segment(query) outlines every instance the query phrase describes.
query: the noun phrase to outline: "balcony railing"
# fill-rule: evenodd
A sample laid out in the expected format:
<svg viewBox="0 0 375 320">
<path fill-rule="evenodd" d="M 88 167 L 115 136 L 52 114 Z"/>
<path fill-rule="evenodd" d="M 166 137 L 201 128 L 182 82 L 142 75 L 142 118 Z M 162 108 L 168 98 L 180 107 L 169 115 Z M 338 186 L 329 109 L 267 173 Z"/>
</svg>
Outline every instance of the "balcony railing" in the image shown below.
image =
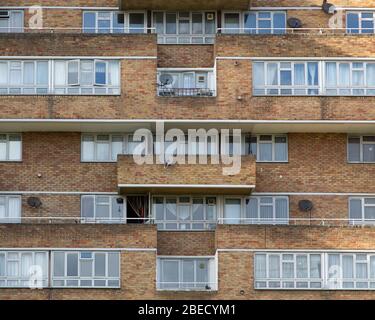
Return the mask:
<svg viewBox="0 0 375 320">
<path fill-rule="evenodd" d="M 174 231 L 191 231 L 214 230 L 218 224 L 235 225 L 278 225 L 301 226 L 340 226 L 363 227 L 370 226 L 375 228 L 375 219 L 359 219 L 337 218 L 249 218 L 219 217 L 220 218 L 201 220 L 158 220 L 153 217 L 148 217 L 100 218 L 89 218 L 78 216 L 53 216 L 26 216 L 19 218 L 13 218 L 1 217 L 0 224 L 79 224 L 138 224 L 157 225 L 159 230 Z"/>
<path fill-rule="evenodd" d="M 158 95 L 164 97 L 184 97 L 188 96 L 193 97 L 211 97 L 215 96 L 215 90 L 210 89 L 206 88 L 158 88 Z"/>
</svg>

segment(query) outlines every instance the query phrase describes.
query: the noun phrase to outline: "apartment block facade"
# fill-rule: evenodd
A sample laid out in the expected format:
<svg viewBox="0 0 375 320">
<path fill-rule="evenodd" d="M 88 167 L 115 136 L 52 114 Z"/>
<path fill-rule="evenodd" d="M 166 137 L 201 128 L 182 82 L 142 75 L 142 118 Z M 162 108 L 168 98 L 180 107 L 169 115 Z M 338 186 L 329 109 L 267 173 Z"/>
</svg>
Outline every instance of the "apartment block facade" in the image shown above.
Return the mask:
<svg viewBox="0 0 375 320">
<path fill-rule="evenodd" d="M 375 77 L 375 1 L 333 0 L 328 3 L 321 0 L 232 0 L 228 1 L 102 0 L 74 0 L 57 3 L 51 0 L 0 0 L 0 299 L 242 299 L 375 299 Z M 222 155 L 232 156 L 236 147 L 240 155 L 237 172 L 225 174 L 231 164 L 216 160 Z M 174 146 L 183 152 L 185 161 L 174 163 L 165 160 L 168 148 Z M 145 147 L 143 156 L 151 155 L 152 163 L 137 163 L 133 155 L 142 142 Z M 208 132 L 208 138 L 203 142 L 189 133 Z M 149 133 L 149 139 L 139 140 L 136 133 L 139 129 Z M 179 132 L 168 139 L 170 129 Z M 241 140 L 236 144 L 235 131 Z"/>
</svg>

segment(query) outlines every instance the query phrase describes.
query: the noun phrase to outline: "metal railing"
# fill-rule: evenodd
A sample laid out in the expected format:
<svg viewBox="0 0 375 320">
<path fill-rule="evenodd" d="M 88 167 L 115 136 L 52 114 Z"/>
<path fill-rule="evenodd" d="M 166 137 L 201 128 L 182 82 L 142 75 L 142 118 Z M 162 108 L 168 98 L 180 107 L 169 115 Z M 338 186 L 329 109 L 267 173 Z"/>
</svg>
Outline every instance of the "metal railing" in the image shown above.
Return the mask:
<svg viewBox="0 0 375 320">
<path fill-rule="evenodd" d="M 210 89 L 206 88 L 158 88 L 158 95 L 164 97 L 184 97 L 188 96 L 193 97 L 211 97 L 215 96 L 215 90 Z"/>
<path fill-rule="evenodd" d="M 101 28 L 103 29 L 97 28 L 69 27 L 39 27 L 41 28 L 33 27 L 34 28 L 26 27 L 0 27 L 0 33 L 70 33 L 93 34 L 140 34 L 155 33 L 155 27 L 142 27 L 138 28 L 136 27 L 114 28 Z"/>
<path fill-rule="evenodd" d="M 191 231 L 214 230 L 218 224 L 235 225 L 264 225 L 313 226 L 349 226 L 354 227 L 375 226 L 375 219 L 360 219 L 338 218 L 324 218 L 320 217 L 316 218 L 296 218 L 292 217 L 286 218 L 249 218 L 219 217 L 214 219 L 208 220 L 158 220 L 153 217 L 139 217 L 109 218 L 92 218 L 77 216 L 65 216 L 62 212 L 60 216 L 34 216 L 12 217 L 4 217 L 0 218 L 0 224 L 20 224 L 24 223 L 35 224 L 61 224 L 65 223 L 72 224 L 141 224 L 164 225 L 160 230 L 175 231 Z M 185 228 L 189 226 L 190 228 Z"/>
<path fill-rule="evenodd" d="M 213 291 L 217 290 L 217 283 L 215 282 L 181 282 L 183 281 L 175 282 L 160 282 L 160 281 L 156 283 L 157 289 L 158 290 L 182 291 L 186 290 L 187 291 Z"/>
<path fill-rule="evenodd" d="M 314 34 L 318 35 L 323 34 L 343 34 L 356 35 L 360 34 L 369 35 L 375 35 L 375 28 L 332 28 L 328 27 L 306 28 L 245 28 L 241 27 L 233 28 L 227 28 L 217 28 L 217 34 L 239 34 L 258 35 L 277 35 L 300 34 Z"/>
</svg>

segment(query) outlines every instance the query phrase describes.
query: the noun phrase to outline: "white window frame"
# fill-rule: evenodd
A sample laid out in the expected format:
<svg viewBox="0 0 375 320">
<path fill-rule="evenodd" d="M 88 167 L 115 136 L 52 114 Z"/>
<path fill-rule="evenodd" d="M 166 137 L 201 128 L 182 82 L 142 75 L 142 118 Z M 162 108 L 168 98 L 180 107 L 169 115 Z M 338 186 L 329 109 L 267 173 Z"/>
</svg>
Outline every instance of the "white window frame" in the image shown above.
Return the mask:
<svg viewBox="0 0 375 320">
<path fill-rule="evenodd" d="M 142 10 L 128 11 L 105 11 L 103 10 L 99 11 L 85 10 L 82 14 L 82 30 L 84 31 L 85 27 L 84 25 L 85 13 L 94 13 L 95 15 L 95 29 L 94 33 L 106 34 L 102 32 L 99 32 L 98 21 L 101 20 L 109 20 L 107 19 L 100 19 L 99 17 L 99 13 L 106 12 L 106 13 L 110 13 L 110 28 L 109 26 L 110 31 L 109 33 L 121 34 L 122 33 L 130 33 L 130 20 L 130 14 L 143 14 L 144 18 L 144 25 L 143 32 L 136 32 L 139 33 L 147 33 L 147 11 Z M 118 28 L 114 26 L 114 21 L 113 23 L 114 15 L 117 14 L 124 14 L 124 29 L 122 29 L 122 32 L 114 32 L 115 28 L 117 30 Z M 86 32 L 89 33 L 91 32 Z"/>
<path fill-rule="evenodd" d="M 19 195 L 8 195 L 0 194 L 0 198 L 4 198 L 5 200 L 5 219 L 0 218 L 0 223 L 21 223 L 22 215 L 22 197 Z M 9 215 L 9 200 L 12 199 L 17 199 L 19 202 L 19 209 L 18 216 L 14 218 L 10 218 Z"/>
<path fill-rule="evenodd" d="M 375 33 L 375 12 L 371 11 L 347 11 L 346 14 L 346 33 L 349 34 L 353 35 L 357 34 L 371 34 Z M 358 16 L 358 28 L 349 28 L 348 24 L 347 23 L 349 14 L 357 14 Z M 373 21 L 373 27 L 372 32 L 366 32 L 368 33 L 361 31 L 363 30 L 362 25 L 362 21 Z M 367 13 L 371 13 L 373 14 L 373 18 L 363 18 L 362 15 Z M 351 29 L 358 30 L 358 33 L 356 32 L 349 32 L 349 30 L 353 30 Z"/>
<path fill-rule="evenodd" d="M 6 135 L 6 153 L 5 158 L 4 160 L 0 160 L 0 164 L 2 162 L 21 162 L 23 161 L 22 157 L 23 153 L 23 147 L 22 134 L 18 133 L 0 133 L 0 135 Z M 9 137 L 11 136 L 19 136 L 20 140 L 20 158 L 18 159 L 10 159 L 9 156 L 9 146 L 10 142 Z M 0 141 L 2 141 L 1 139 Z"/>
<path fill-rule="evenodd" d="M 375 138 L 375 135 L 371 134 L 367 135 L 359 135 L 361 136 L 355 135 L 348 135 L 347 138 L 347 162 L 350 163 L 363 163 L 368 164 L 375 163 L 374 161 L 364 161 L 363 158 L 363 144 L 373 144 L 375 149 L 375 142 L 363 142 L 363 137 L 366 136 L 374 136 Z M 359 146 L 360 148 L 360 160 L 358 161 L 351 161 L 349 158 L 349 139 L 351 138 L 359 138 L 360 140 Z"/>
<path fill-rule="evenodd" d="M 232 224 L 230 223 L 226 223 L 226 220 L 240 220 L 240 224 L 258 224 L 263 225 L 267 224 L 276 225 L 285 224 L 289 224 L 290 212 L 289 196 L 270 196 L 266 195 L 260 196 L 249 196 L 251 197 L 243 196 L 232 196 L 226 195 L 228 196 L 224 196 L 222 210 L 222 218 L 218 218 L 221 224 Z M 274 219 L 268 222 L 266 222 L 260 218 L 260 198 L 272 198 L 273 215 Z M 226 212 L 226 200 L 240 200 L 240 218 L 225 218 Z M 250 198 L 254 198 L 258 200 L 258 215 L 259 219 L 256 221 L 246 216 L 246 201 L 252 199 Z M 286 219 L 281 220 L 276 218 L 276 199 L 281 199 L 286 200 L 287 204 L 287 209 L 288 215 Z"/>
<path fill-rule="evenodd" d="M 256 252 L 254 255 L 254 264 L 253 269 L 254 289 L 256 290 L 323 290 L 324 286 L 323 271 L 323 254 L 319 252 L 286 252 Z M 256 255 L 266 255 L 266 278 L 256 278 Z M 297 256 L 307 256 L 307 264 L 308 278 L 297 278 Z M 321 264 L 320 268 L 321 278 L 310 278 L 311 271 L 310 264 L 311 255 L 319 255 Z M 269 256 L 279 256 L 279 270 L 280 276 L 277 278 L 271 278 L 269 275 Z M 283 262 L 288 263 L 293 263 L 294 278 L 283 278 Z M 306 283 L 308 287 L 297 287 L 297 283 Z M 293 287 L 283 287 L 283 282 L 291 284 L 293 283 Z M 278 283 L 281 285 L 278 287 L 270 286 L 270 283 Z M 291 260 L 283 259 L 287 255 L 291 255 L 293 256 Z M 312 286 L 315 284 L 319 284 L 320 285 L 319 289 Z M 265 286 L 259 286 L 259 282 L 265 283 Z"/>
<path fill-rule="evenodd" d="M 321 84 L 323 79 L 321 62 L 316 60 L 306 61 L 291 60 L 286 61 L 268 60 L 253 60 L 252 83 L 252 92 L 253 96 L 319 96 L 321 93 Z M 267 64 L 277 64 L 277 69 L 278 85 L 267 85 Z M 308 63 L 316 63 L 318 72 L 318 85 L 308 85 Z M 305 81 L 305 85 L 295 85 L 294 66 L 297 64 L 304 64 L 305 76 L 304 74 Z M 255 71 L 254 64 L 256 63 L 263 63 L 264 84 L 258 87 L 255 86 L 254 77 L 255 79 L 254 69 Z M 291 85 L 280 85 L 281 78 L 280 74 L 282 70 L 291 70 Z M 292 67 L 288 68 L 282 68 L 281 65 L 283 63 L 290 63 Z M 268 90 L 277 90 L 277 94 L 275 93 L 268 93 Z M 313 90 L 318 92 L 315 94 L 309 94 L 309 90 Z M 284 90 L 289 90 L 292 92 L 287 94 L 281 92 Z M 262 94 L 255 92 L 258 90 L 263 90 L 264 92 Z M 300 93 L 303 89 L 305 93 Z"/>
<path fill-rule="evenodd" d="M 374 96 L 375 94 L 375 86 L 367 86 L 367 64 L 375 64 L 375 61 L 359 61 L 341 60 L 339 61 L 326 61 L 322 62 L 324 76 L 322 77 L 323 89 L 323 95 L 330 96 Z M 327 63 L 336 63 L 336 81 L 337 83 L 335 87 L 329 87 L 326 83 L 326 67 Z M 339 65 L 342 64 L 349 64 L 349 86 L 339 86 L 338 82 L 340 78 Z M 363 86 L 355 86 L 353 83 L 353 72 L 357 72 L 359 71 L 363 72 L 363 76 L 364 84 Z M 364 65 L 360 68 L 356 68 L 352 65 L 357 63 L 361 63 Z M 327 93 L 328 90 L 336 90 L 336 94 L 331 93 Z M 340 93 L 340 90 L 350 91 L 350 94 L 344 93 Z M 355 93 L 355 90 L 363 90 L 363 94 Z M 374 93 L 371 93 L 372 90 Z"/>
<path fill-rule="evenodd" d="M 106 163 L 116 163 L 118 159 L 112 159 L 112 143 L 113 137 L 122 137 L 122 151 L 121 155 L 125 155 L 127 154 L 127 150 L 128 140 L 129 134 L 117 133 L 119 134 L 113 133 L 83 133 L 81 136 L 81 162 L 85 162 L 89 163 L 93 162 Z M 102 136 L 100 135 L 109 136 L 108 144 L 109 143 L 108 159 L 104 160 L 99 160 L 96 158 L 97 152 L 98 136 Z M 94 148 L 94 159 L 90 160 L 85 160 L 84 157 L 84 149 L 83 151 L 84 138 L 85 136 L 89 136 L 93 138 Z"/>
<path fill-rule="evenodd" d="M 271 20 L 271 28 L 270 32 L 264 34 L 273 34 L 282 35 L 286 33 L 287 23 L 287 11 L 283 10 L 267 10 L 247 11 L 230 11 L 226 10 L 222 12 L 221 16 L 222 26 L 222 33 L 225 34 L 259 34 L 259 20 Z M 239 27 L 238 31 L 234 30 L 231 32 L 226 31 L 225 22 L 225 14 L 239 14 Z M 274 14 L 279 14 L 283 13 L 285 17 L 285 32 L 281 33 L 275 33 L 274 22 Z M 245 15 L 251 13 L 256 13 L 256 27 L 255 32 L 250 32 L 245 29 Z M 272 18 L 259 18 L 259 13 L 270 13 Z"/>
<path fill-rule="evenodd" d="M 216 31 L 218 26 L 217 17 L 217 11 L 213 10 L 206 10 L 184 11 L 175 11 L 153 10 L 151 13 L 151 24 L 155 29 L 156 33 L 156 27 L 154 19 L 154 13 L 163 13 L 163 33 L 158 35 L 158 44 L 213 44 L 216 36 Z M 179 12 L 189 13 L 189 18 L 180 18 L 183 20 L 189 20 L 189 28 L 190 32 L 187 34 L 179 34 Z M 176 14 L 176 34 L 166 34 L 166 14 Z M 202 34 L 192 34 L 192 14 L 202 14 Z M 210 33 L 206 33 L 206 14 L 213 13 L 215 14 L 214 28 L 215 32 L 212 34 Z M 202 42 L 194 42 L 198 39 L 202 39 Z M 185 43 L 182 39 L 187 40 Z"/>
<path fill-rule="evenodd" d="M 0 33 L 23 33 L 24 31 L 24 10 L 11 10 L 1 9 L 0 11 L 8 11 L 9 15 L 9 18 L 4 18 L 0 20 L 9 20 L 7 21 L 8 23 L 7 30 L 1 29 L 0 28 Z M 17 30 L 16 31 L 10 28 L 10 22 L 14 13 L 21 13 L 22 17 L 21 24 L 20 28 L 16 27 Z"/>
<path fill-rule="evenodd" d="M 272 162 L 281 163 L 287 163 L 289 160 L 289 152 L 288 135 L 286 134 L 260 134 L 256 135 L 251 135 L 251 137 L 256 137 L 257 140 L 256 145 L 256 162 L 263 163 L 268 163 Z M 260 150 L 260 144 L 266 144 L 271 142 L 261 142 L 260 140 L 260 136 L 272 136 L 272 142 L 271 140 L 272 146 L 272 160 L 259 160 Z M 276 145 L 275 140 L 275 138 L 281 137 L 286 139 L 286 151 L 287 149 L 286 156 L 287 156 L 285 160 L 275 160 L 276 158 L 276 152 L 275 147 Z"/>
<path fill-rule="evenodd" d="M 125 223 L 127 222 L 126 197 L 121 196 L 117 195 L 110 196 L 104 195 L 92 195 L 89 194 L 85 195 L 81 195 L 81 223 L 103 223 L 110 224 Z M 108 202 L 109 218 L 99 218 L 96 216 L 97 206 L 98 205 L 97 200 L 98 197 L 104 197 L 108 198 Z M 117 199 L 118 198 L 124 199 L 122 205 L 123 218 L 115 218 L 112 216 L 113 202 L 112 204 L 113 199 Z M 94 205 L 93 210 L 93 217 L 84 217 L 83 212 L 83 201 L 88 198 L 92 200 Z M 100 203 L 103 205 L 107 205 L 107 201 L 106 203 Z"/>
<path fill-rule="evenodd" d="M 51 288 L 87 288 L 85 289 L 94 288 L 121 288 L 121 251 L 106 251 L 84 250 L 75 251 L 53 250 L 51 253 Z M 89 277 L 80 277 L 80 265 L 81 261 L 87 258 L 81 258 L 81 253 L 91 253 L 93 257 L 89 260 L 93 260 L 92 265 L 92 272 L 93 276 Z M 67 276 L 67 254 L 78 254 L 78 276 Z M 96 253 L 105 254 L 106 258 L 105 264 L 106 276 L 95 276 L 95 257 L 94 259 Z M 118 264 L 119 277 L 109 277 L 108 272 L 109 271 L 108 256 L 112 253 L 117 253 L 119 259 Z M 54 257 L 55 253 L 64 253 L 64 276 L 54 276 L 54 267 L 55 261 Z M 96 280 L 103 281 L 107 282 L 105 286 L 95 286 L 95 281 Z M 81 281 L 91 281 L 94 285 L 90 286 L 81 286 Z M 66 281 L 78 281 L 78 285 L 68 285 Z M 109 281 L 118 281 L 118 286 L 109 285 Z M 65 285 L 55 285 L 53 281 L 63 281 Z"/>
<path fill-rule="evenodd" d="M 368 290 L 369 291 L 375 290 L 375 277 L 371 279 L 371 258 L 375 258 L 375 252 L 352 251 L 348 252 L 342 251 L 337 252 L 333 251 L 279 251 L 257 251 L 254 255 L 254 263 L 253 267 L 254 285 L 254 290 L 296 290 L 312 290 L 316 291 L 335 290 L 358 291 Z M 284 254 L 294 255 L 294 260 L 296 255 L 321 255 L 321 264 L 320 268 L 321 278 L 296 279 L 282 278 L 282 270 L 280 264 L 280 278 L 275 279 L 269 278 L 268 257 L 271 255 L 279 255 L 281 264 L 281 256 Z M 255 255 L 266 255 L 266 278 L 256 278 L 256 272 Z M 296 288 L 296 286 L 292 288 L 278 287 L 270 287 L 268 283 L 273 281 L 288 282 L 309 282 L 309 288 Z M 343 257 L 350 256 L 353 260 L 352 269 L 354 277 L 352 278 L 343 278 Z M 356 270 L 357 264 L 366 264 L 367 274 L 367 278 L 356 278 Z M 332 255 L 339 255 L 339 265 L 337 266 L 329 267 L 329 257 Z M 310 284 L 314 282 L 321 283 L 321 288 L 312 288 Z M 257 286 L 257 282 L 264 282 L 265 286 Z M 352 287 L 345 286 L 345 283 L 353 283 Z M 294 273 L 296 276 L 296 262 L 294 265 Z M 308 270 L 310 273 L 310 263 L 308 260 Z M 365 256 L 365 259 L 359 259 L 358 256 Z M 360 284 L 366 284 L 366 287 L 360 287 Z"/>
<path fill-rule="evenodd" d="M 375 223 L 375 218 L 374 220 L 370 220 L 365 218 L 365 208 L 367 207 L 371 207 L 375 208 L 375 204 L 366 204 L 366 199 L 371 199 L 375 200 L 375 197 L 358 197 L 352 196 L 348 198 L 348 215 L 349 223 L 355 225 L 374 225 Z M 361 217 L 362 218 L 358 219 L 351 218 L 350 206 L 350 202 L 353 200 L 357 200 L 361 201 Z"/>
<path fill-rule="evenodd" d="M 197 195 L 155 195 L 152 197 L 151 208 L 151 214 L 153 222 L 158 225 L 158 230 L 163 231 L 191 231 L 214 230 L 216 227 L 219 210 L 219 204 L 218 197 L 214 195 L 205 196 Z M 193 199 L 202 199 L 203 200 L 204 220 L 193 220 Z M 168 199 L 172 199 L 176 200 L 176 220 L 166 220 L 166 209 L 167 205 L 166 200 Z M 163 220 L 157 220 L 155 211 L 154 206 L 154 198 L 163 198 Z M 207 219 L 207 206 L 210 204 L 207 204 L 208 198 L 215 198 L 216 216 L 211 220 Z M 179 220 L 179 205 L 189 205 L 189 219 L 185 220 Z M 192 229 L 192 224 L 203 224 L 203 228 Z M 180 198 L 189 198 L 189 202 L 180 202 Z M 168 228 L 167 225 L 170 224 L 176 224 L 176 228 Z M 190 225 L 190 228 L 181 228 L 182 225 Z"/>
<path fill-rule="evenodd" d="M 27 254 L 32 256 L 33 265 L 36 265 L 36 254 L 45 254 L 45 266 L 41 266 L 46 268 L 46 270 L 42 270 L 45 272 L 45 276 L 40 279 L 36 279 L 37 281 L 37 286 L 42 285 L 42 288 L 47 288 L 49 280 L 49 270 L 48 261 L 49 256 L 47 251 L 28 251 L 13 249 L 15 250 L 1 250 L 0 254 L 5 256 L 5 276 L 0 276 L 0 290 L 3 288 L 30 288 L 30 276 L 22 276 L 22 255 Z M 8 262 L 17 262 L 18 266 L 18 276 L 9 276 L 7 273 L 7 268 Z M 8 258 L 10 254 L 17 254 L 18 257 L 15 259 Z M 9 284 L 14 282 L 17 282 L 17 284 Z M 27 281 L 27 285 L 23 284 Z"/>
<path fill-rule="evenodd" d="M 157 262 L 156 267 L 157 291 L 217 291 L 218 275 L 217 261 L 217 257 L 213 256 L 157 256 Z M 201 260 L 207 261 L 208 273 L 208 288 L 202 288 L 198 286 L 199 282 L 194 281 L 194 283 L 190 286 L 183 282 L 183 273 L 182 262 L 187 260 L 190 261 L 194 261 L 194 278 L 196 278 L 196 264 Z M 163 272 L 163 261 L 170 261 L 178 263 L 178 271 L 179 283 L 175 287 L 167 288 L 162 287 L 163 282 L 161 280 Z"/>
</svg>

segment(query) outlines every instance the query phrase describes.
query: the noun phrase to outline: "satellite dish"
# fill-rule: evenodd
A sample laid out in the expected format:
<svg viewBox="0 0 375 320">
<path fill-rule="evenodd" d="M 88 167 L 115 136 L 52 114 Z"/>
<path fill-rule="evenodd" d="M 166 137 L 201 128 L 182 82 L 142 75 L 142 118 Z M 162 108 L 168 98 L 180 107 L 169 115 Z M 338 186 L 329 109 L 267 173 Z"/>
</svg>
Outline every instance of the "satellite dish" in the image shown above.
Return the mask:
<svg viewBox="0 0 375 320">
<path fill-rule="evenodd" d="M 39 208 L 42 204 L 41 200 L 39 198 L 35 197 L 29 197 L 27 200 L 28 205 L 33 208 Z"/>
<path fill-rule="evenodd" d="M 161 84 L 162 85 L 164 86 L 169 85 L 173 83 L 173 79 L 172 75 L 167 73 L 164 73 L 160 75 L 159 80 Z"/>
<path fill-rule="evenodd" d="M 323 11 L 328 14 L 335 14 L 337 11 L 335 5 L 331 4 L 332 3 L 327 3 L 327 0 L 324 0 L 322 7 Z"/>
<path fill-rule="evenodd" d="M 307 211 L 311 211 L 313 207 L 313 203 L 309 200 L 300 200 L 298 204 L 300 211 L 307 212 Z"/>
<path fill-rule="evenodd" d="M 302 26 L 302 22 L 301 20 L 297 18 L 292 17 L 287 20 L 288 27 L 289 26 L 291 28 L 301 28 Z"/>
</svg>

